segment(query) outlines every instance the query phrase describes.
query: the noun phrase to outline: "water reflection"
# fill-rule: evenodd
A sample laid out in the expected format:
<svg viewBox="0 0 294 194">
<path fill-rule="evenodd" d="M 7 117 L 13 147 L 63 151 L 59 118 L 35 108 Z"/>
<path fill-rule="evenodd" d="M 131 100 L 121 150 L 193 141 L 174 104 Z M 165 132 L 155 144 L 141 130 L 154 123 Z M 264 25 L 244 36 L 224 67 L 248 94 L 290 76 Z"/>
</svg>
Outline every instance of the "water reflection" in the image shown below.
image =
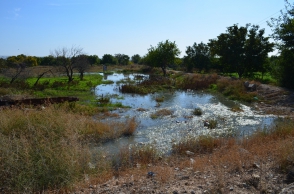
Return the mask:
<svg viewBox="0 0 294 194">
<path fill-rule="evenodd" d="M 115 82 L 114 84 L 102 85 L 97 86 L 95 92 L 97 96 L 117 95 L 120 98 L 111 98 L 112 103 L 119 102 L 132 108 L 128 109 L 121 109 L 114 111 L 121 117 L 105 119 L 106 122 L 116 119 L 122 121 L 128 118 L 135 116 L 139 125 L 135 134 L 131 137 L 123 137 L 117 140 L 104 144 L 96 149 L 102 149 L 108 152 L 114 152 L 119 147 L 130 144 L 155 143 L 160 150 L 165 153 L 170 150 L 172 143 L 176 143 L 182 138 L 188 136 L 208 135 L 208 134 L 220 136 L 229 133 L 236 133 L 244 135 L 249 134 L 258 128 L 263 128 L 272 123 L 275 118 L 273 115 L 264 115 L 256 111 L 249 106 L 232 101 L 220 96 L 199 91 L 189 91 L 161 92 L 154 94 L 143 95 L 127 94 L 120 93 L 118 89 L 120 85 L 119 81 L 126 79 L 132 80 L 138 77 L 146 75 L 133 74 L 127 75 L 114 73 L 113 75 L 108 75 L 107 79 Z M 172 111 L 173 115 L 157 119 L 151 119 L 151 114 L 161 109 L 167 109 Z M 214 129 L 209 129 L 203 125 L 203 121 L 211 119 L 217 120 L 217 127 Z M 200 108 L 204 113 L 200 116 L 195 116 L 191 114 L 195 108 Z M 232 112 L 230 109 L 237 104 L 242 108 L 243 112 Z M 160 103 L 160 107 L 157 107 L 156 97 L 164 97 L 164 101 Z M 138 107 L 146 110 L 144 111 L 137 111 Z"/>
</svg>

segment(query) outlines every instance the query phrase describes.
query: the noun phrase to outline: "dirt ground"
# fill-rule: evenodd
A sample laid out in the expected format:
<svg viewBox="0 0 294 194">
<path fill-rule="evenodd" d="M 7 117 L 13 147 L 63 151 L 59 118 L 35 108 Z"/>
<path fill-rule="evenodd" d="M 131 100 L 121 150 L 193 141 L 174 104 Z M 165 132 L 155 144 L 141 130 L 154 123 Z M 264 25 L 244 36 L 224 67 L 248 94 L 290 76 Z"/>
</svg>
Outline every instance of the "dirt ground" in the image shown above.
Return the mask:
<svg viewBox="0 0 294 194">
<path fill-rule="evenodd" d="M 257 88 L 257 92 L 258 94 L 261 98 L 259 102 L 255 104 L 256 107 L 263 112 L 267 114 L 273 114 L 283 116 L 287 116 L 293 118 L 294 118 L 294 91 L 288 90 L 280 87 L 269 85 L 264 84 L 260 84 Z"/>
</svg>

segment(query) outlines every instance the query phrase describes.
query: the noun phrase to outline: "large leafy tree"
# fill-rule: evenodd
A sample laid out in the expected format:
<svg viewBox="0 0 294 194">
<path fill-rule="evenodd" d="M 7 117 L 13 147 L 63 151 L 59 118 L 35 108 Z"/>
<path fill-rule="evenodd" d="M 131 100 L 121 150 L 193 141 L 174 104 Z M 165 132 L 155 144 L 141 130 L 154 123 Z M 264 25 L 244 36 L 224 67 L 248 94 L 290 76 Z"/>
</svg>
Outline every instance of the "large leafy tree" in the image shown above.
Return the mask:
<svg viewBox="0 0 294 194">
<path fill-rule="evenodd" d="M 261 68 L 267 57 L 268 53 L 272 51 L 273 44 L 269 42 L 269 38 L 264 36 L 264 29 L 259 29 L 259 26 L 255 25 L 251 26 L 252 25 L 248 24 L 244 27 L 239 27 L 236 23 L 235 25 L 228 27 L 226 33 L 223 33 L 218 36 L 217 39 L 212 39 L 208 44 L 212 53 L 218 58 L 220 63 L 223 67 L 221 68 L 226 72 L 237 72 L 240 78 L 245 74 L 250 74 L 255 71 L 261 71 Z"/>
<path fill-rule="evenodd" d="M 271 27 L 273 32 L 272 37 L 276 40 L 277 46 L 280 52 L 280 56 L 277 65 L 277 69 L 279 69 L 279 73 L 277 74 L 277 78 L 283 87 L 284 86 L 290 88 L 294 88 L 294 60 L 294 2 L 292 5 L 286 0 L 285 0 L 286 8 L 286 12 L 281 12 L 281 15 L 277 18 L 272 18 L 270 22 L 268 22 L 269 26 Z"/>
<path fill-rule="evenodd" d="M 115 57 L 120 65 L 128 65 L 128 64 L 130 57 L 128 55 L 122 54 L 115 54 Z"/>
<path fill-rule="evenodd" d="M 152 47 L 148 49 L 148 52 L 145 58 L 147 65 L 155 67 L 160 67 L 162 70 L 165 77 L 166 75 L 166 69 L 168 65 L 170 65 L 174 64 L 177 57 L 180 53 L 180 51 L 177 46 L 175 42 L 172 42 L 168 40 L 161 42 L 158 43 L 157 47 L 150 46 Z"/>
<path fill-rule="evenodd" d="M 118 63 L 116 58 L 110 54 L 104 54 L 102 58 L 101 63 L 102 64 L 107 65 L 105 64 L 110 64 L 114 65 Z"/>
<path fill-rule="evenodd" d="M 99 65 L 100 64 L 100 60 L 98 56 L 96 55 L 90 55 L 86 57 L 89 59 L 87 59 L 91 66 L 94 65 Z"/>
<path fill-rule="evenodd" d="M 73 81 L 73 77 L 74 69 L 78 68 L 77 67 L 76 64 L 77 56 L 82 55 L 83 53 L 83 49 L 77 46 L 73 46 L 69 48 L 65 47 L 62 47 L 64 48 L 54 50 L 51 54 L 53 56 L 55 56 L 57 65 L 61 67 L 64 71 L 65 72 L 67 77 L 68 77 L 68 82 L 72 82 Z"/>
<path fill-rule="evenodd" d="M 141 58 L 142 57 L 138 54 L 136 54 L 132 56 L 131 59 L 131 60 L 134 64 L 138 64 L 140 62 Z"/>
<path fill-rule="evenodd" d="M 185 60 L 187 66 L 187 70 L 190 71 L 194 68 L 198 69 L 200 73 L 203 70 L 208 70 L 210 66 L 210 51 L 209 46 L 201 42 L 200 44 L 194 43 L 193 46 L 188 46 L 186 50 L 187 57 L 186 55 Z"/>
<path fill-rule="evenodd" d="M 39 59 L 40 62 L 40 66 L 52 66 L 56 65 L 56 60 L 55 62 L 56 58 L 54 56 L 50 55 L 49 56 L 41 57 Z"/>
</svg>

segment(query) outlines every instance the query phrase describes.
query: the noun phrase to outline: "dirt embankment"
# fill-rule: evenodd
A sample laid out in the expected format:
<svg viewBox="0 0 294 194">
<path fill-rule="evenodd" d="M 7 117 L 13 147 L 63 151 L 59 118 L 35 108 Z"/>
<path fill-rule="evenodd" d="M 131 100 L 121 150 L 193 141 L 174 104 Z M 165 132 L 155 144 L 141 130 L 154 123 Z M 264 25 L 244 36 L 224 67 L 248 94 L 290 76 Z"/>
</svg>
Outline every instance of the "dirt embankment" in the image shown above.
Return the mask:
<svg viewBox="0 0 294 194">
<path fill-rule="evenodd" d="M 267 114 L 272 114 L 291 117 L 294 118 L 294 91 L 288 90 L 280 87 L 269 85 L 264 84 L 260 84 L 257 88 L 257 92 L 260 97 L 259 102 L 255 104 L 256 107 L 263 112 Z"/>
</svg>

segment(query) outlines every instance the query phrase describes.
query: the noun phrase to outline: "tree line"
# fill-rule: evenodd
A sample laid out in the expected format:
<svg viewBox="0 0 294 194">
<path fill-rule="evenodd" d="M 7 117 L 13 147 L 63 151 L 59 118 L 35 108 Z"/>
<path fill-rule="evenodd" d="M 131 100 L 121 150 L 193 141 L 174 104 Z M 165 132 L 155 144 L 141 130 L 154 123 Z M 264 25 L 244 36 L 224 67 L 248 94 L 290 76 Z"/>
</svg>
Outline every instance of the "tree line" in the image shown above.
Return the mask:
<svg viewBox="0 0 294 194">
<path fill-rule="evenodd" d="M 167 40 L 160 42 L 155 46 L 151 46 L 147 51 L 147 54 L 143 56 L 136 54 L 131 57 L 125 54 L 104 54 L 101 59 L 96 55 L 86 55 L 80 47 L 73 46 L 69 48 L 56 49 L 48 56 L 40 57 L 20 55 L 16 56 L 11 56 L 5 59 L 0 59 L 0 67 L 15 67 L 21 70 L 28 66 L 61 66 L 68 77 L 68 82 L 72 81 L 72 75 L 74 70 L 80 71 L 80 78 L 83 79 L 83 74 L 90 66 L 103 64 L 104 65 L 118 65 L 141 64 L 147 65 L 151 67 L 160 67 L 165 76 L 167 68 L 180 69 L 189 72 L 196 71 L 200 73 L 204 73 L 212 71 L 225 74 L 228 73 L 237 73 L 239 78 L 246 77 L 252 77 L 256 71 L 262 74 L 269 73 L 280 82 L 282 86 L 294 88 L 294 62 L 294 4 L 292 5 L 285 0 L 286 11 L 281 13 L 280 17 L 271 19 L 268 24 L 272 29 L 272 33 L 269 37 L 265 36 L 265 30 L 256 25 L 246 24 L 244 27 L 237 24 L 227 27 L 226 32 L 222 33 L 214 39 L 210 39 L 207 43 L 194 43 L 190 46 L 186 47 L 185 54 L 181 59 L 179 56 L 181 52 L 175 42 Z M 278 56 L 268 56 L 275 48 L 279 51 Z M 270 38 L 274 38 L 275 42 L 270 42 Z"/>
</svg>

